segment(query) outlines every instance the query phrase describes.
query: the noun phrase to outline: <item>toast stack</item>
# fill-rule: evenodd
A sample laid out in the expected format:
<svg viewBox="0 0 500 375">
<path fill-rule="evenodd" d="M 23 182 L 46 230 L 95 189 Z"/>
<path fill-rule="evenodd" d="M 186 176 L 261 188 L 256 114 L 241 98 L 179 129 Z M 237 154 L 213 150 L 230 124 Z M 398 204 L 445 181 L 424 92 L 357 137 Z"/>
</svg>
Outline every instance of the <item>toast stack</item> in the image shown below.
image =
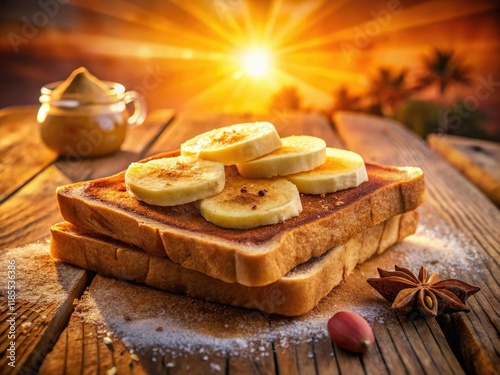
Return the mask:
<svg viewBox="0 0 500 375">
<path fill-rule="evenodd" d="M 367 180 L 358 186 L 324 194 L 300 194 L 301 213 L 278 223 L 242 229 L 222 227 L 207 220 L 200 212 L 200 200 L 187 203 L 164 206 L 145 203 L 129 192 L 125 171 L 109 177 L 62 186 L 57 189 L 57 199 L 62 216 L 67 222 L 52 226 L 51 253 L 53 258 L 106 275 L 144 284 L 171 292 L 225 304 L 258 309 L 265 312 L 293 316 L 305 314 L 312 309 L 337 285 L 344 281 L 356 266 L 415 232 L 418 220 L 416 209 L 423 201 L 425 190 L 422 171 L 416 167 L 392 167 L 365 163 Z M 224 166 L 226 183 L 241 176 L 234 164 Z M 179 151 L 155 155 L 139 163 L 178 157 Z"/>
</svg>

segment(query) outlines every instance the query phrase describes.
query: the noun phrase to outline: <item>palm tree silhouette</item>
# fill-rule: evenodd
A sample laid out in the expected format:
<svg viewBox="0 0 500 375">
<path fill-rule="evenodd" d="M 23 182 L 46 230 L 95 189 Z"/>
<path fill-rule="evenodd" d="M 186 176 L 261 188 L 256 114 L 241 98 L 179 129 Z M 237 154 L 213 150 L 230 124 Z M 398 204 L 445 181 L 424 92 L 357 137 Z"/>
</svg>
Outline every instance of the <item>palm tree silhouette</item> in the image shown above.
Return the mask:
<svg viewBox="0 0 500 375">
<path fill-rule="evenodd" d="M 343 110 L 350 111 L 359 110 L 360 105 L 361 97 L 349 94 L 349 89 L 345 85 L 341 85 L 338 89 L 333 91 L 332 95 L 334 99 L 334 103 L 333 110 L 336 111 Z"/>
<path fill-rule="evenodd" d="M 290 111 L 299 110 L 301 106 L 301 98 L 297 88 L 293 86 L 287 86 L 283 87 L 271 97 L 270 108 L 272 110 L 286 111 Z"/>
<path fill-rule="evenodd" d="M 380 67 L 377 73 L 377 75 L 372 78 L 370 92 L 371 97 L 375 100 L 375 105 L 380 107 L 383 113 L 387 115 L 393 115 L 398 104 L 405 100 L 410 96 L 414 89 L 408 85 L 408 71 L 406 68 L 402 68 L 399 72 L 396 72 L 387 67 Z"/>
<path fill-rule="evenodd" d="M 436 85 L 438 86 L 440 96 L 444 96 L 449 87 L 456 84 L 470 84 L 471 81 L 470 76 L 471 69 L 469 66 L 465 65 L 462 57 L 458 56 L 454 50 L 447 50 L 436 48 L 430 56 L 424 57 L 424 67 L 426 71 L 418 78 L 418 82 L 417 84 L 419 88 L 424 88 Z"/>
</svg>

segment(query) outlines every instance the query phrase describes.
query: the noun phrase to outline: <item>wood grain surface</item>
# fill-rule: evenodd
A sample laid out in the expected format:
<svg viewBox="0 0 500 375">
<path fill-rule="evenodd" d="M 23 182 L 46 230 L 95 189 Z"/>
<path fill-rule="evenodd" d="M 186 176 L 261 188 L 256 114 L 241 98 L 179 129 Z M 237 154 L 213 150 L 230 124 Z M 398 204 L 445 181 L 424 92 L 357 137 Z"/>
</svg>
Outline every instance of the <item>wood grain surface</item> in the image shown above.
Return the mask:
<svg viewBox="0 0 500 375">
<path fill-rule="evenodd" d="M 462 249 L 464 257 L 468 254 L 476 258 L 473 270 L 464 269 L 461 277 L 464 281 L 481 287 L 481 292 L 471 298 L 468 303 L 472 310 L 470 314 L 452 314 L 451 319 L 454 329 L 450 329 L 450 339 L 459 343 L 456 349 L 460 351 L 466 370 L 476 373 L 493 373 L 500 370 L 500 339 L 492 333 L 500 331 L 500 270 L 499 266 L 500 256 L 500 213 L 471 183 L 425 146 L 399 124 L 373 117 L 351 113 L 338 113 L 335 117 L 336 128 L 348 147 L 364 156 L 365 160 L 400 165 L 418 165 L 424 170 L 427 189 L 427 201 L 421 209 L 422 215 L 429 217 L 432 222 L 444 219 L 456 234 L 462 233 L 468 236 L 471 241 L 468 248 Z"/>
<path fill-rule="evenodd" d="M 424 143 L 398 124 L 384 119 L 342 112 L 336 116 L 333 127 L 329 120 L 318 114 L 229 115 L 225 114 L 180 113 L 171 121 L 173 113 L 165 111 L 149 118 L 148 123 L 130 132 L 122 153 L 106 158 L 80 161 L 73 165 L 64 160 L 42 162 L 19 180 L 0 205 L 0 277 L 5 281 L 6 261 L 14 256 L 20 266 L 17 275 L 21 287 L 16 304 L 19 320 L 32 322 L 19 327 L 17 362 L 14 370 L 0 360 L 0 373 L 85 374 L 195 374 L 218 373 L 241 374 L 436 374 L 494 374 L 500 371 L 499 357 L 500 349 L 499 254 L 500 248 L 499 211 L 476 187 L 434 154 Z M 46 238 L 50 225 L 59 220 L 54 194 L 55 187 L 61 184 L 115 173 L 133 161 L 149 155 L 178 148 L 181 142 L 203 131 L 233 123 L 267 119 L 275 123 L 281 135 L 308 134 L 323 137 L 329 146 L 341 146 L 360 153 L 368 161 L 397 165 L 417 165 L 424 169 L 427 187 L 427 202 L 420 208 L 421 223 L 418 234 L 385 253 L 357 267 L 346 283 L 332 291 L 311 314 L 295 319 L 266 315 L 256 311 L 221 306 L 170 294 L 135 284 L 88 273 L 50 260 Z M 376 267 L 388 269 L 403 262 L 425 262 L 440 270 L 442 276 L 454 276 L 481 287 L 481 291 L 466 301 L 472 312 L 454 314 L 438 319 L 418 319 L 393 313 L 388 303 L 380 298 L 366 283 L 366 278 L 376 276 Z M 327 320 L 331 313 L 342 308 L 368 315 L 376 336 L 376 345 L 365 356 L 354 355 L 336 347 L 325 333 Z M 193 334 L 213 342 L 197 349 L 175 344 L 175 334 Z M 0 350 L 6 349 L 6 294 L 2 285 L 1 305 Z M 64 292 L 45 302 L 35 299 L 31 292 L 64 285 Z M 135 323 L 146 329 L 139 345 L 133 342 L 139 335 L 121 331 L 120 327 L 135 327 Z M 452 247 L 457 244 L 470 269 L 462 269 L 461 259 L 446 259 L 448 254 L 457 254 Z M 29 295 L 22 295 L 22 280 L 30 280 Z M 35 254 L 41 267 L 21 267 L 33 264 L 30 254 Z M 155 336 L 166 338 L 170 346 L 155 343 Z M 20 246 L 38 240 L 30 252 Z M 18 127 L 29 126 L 29 121 L 20 121 Z M 188 339 L 181 335 L 176 342 Z M 20 110 L 20 118 L 27 114 Z"/>
<path fill-rule="evenodd" d="M 7 249 L 31 243 L 36 243 L 33 251 L 41 251 L 40 263 L 55 264 L 50 258 L 46 241 L 50 233 L 50 226 L 63 220 L 59 212 L 55 197 L 55 191 L 58 186 L 81 180 L 115 173 L 126 167 L 131 161 L 141 158 L 149 146 L 173 118 L 173 111 L 163 110 L 151 113 L 144 125 L 131 129 L 120 152 L 114 155 L 97 159 L 86 159 L 70 161 L 59 159 L 44 147 L 33 128 L 36 123 L 36 107 L 25 107 L 0 110 L 0 131 L 10 135 L 1 138 L 1 146 L 6 153 L 13 153 L 7 158 L 2 158 L 2 181 L 12 179 L 14 188 L 8 191 L 5 199 L 0 205 L 0 259 L 2 280 L 6 280 Z M 36 371 L 66 325 L 73 310 L 73 300 L 80 297 L 92 278 L 92 273 L 80 269 L 75 273 L 74 268 L 59 264 L 54 268 L 21 269 L 17 277 L 31 280 L 38 289 L 43 290 L 57 282 L 70 285 L 65 296 L 49 304 L 40 301 L 35 304 L 27 302 L 20 293 L 16 302 L 16 313 L 34 323 L 24 326 L 18 344 L 16 369 L 11 373 L 32 373 Z M 1 332 L 6 333 L 6 295 L 2 287 L 1 302 Z M 11 370 L 3 355 L 0 362 L 0 374 L 5 369 Z M 4 353 L 8 340 L 4 333 L 0 340 L 0 348 Z M 32 255 L 22 252 L 23 256 L 16 257 L 18 265 L 26 262 L 23 258 Z M 35 155 L 33 159 L 29 155 Z"/>
<path fill-rule="evenodd" d="M 45 147 L 42 142 L 38 129 L 39 125 L 36 118 L 38 108 L 34 107 L 13 107 L 0 110 L 0 169 L 2 172 L 2 179 L 0 182 L 0 203 L 4 200 L 54 161 L 57 155 Z"/>
<path fill-rule="evenodd" d="M 431 149 L 432 149 L 470 180 L 498 206 L 500 207 L 500 144 L 488 141 L 448 135 L 429 135 L 427 141 Z"/>
<path fill-rule="evenodd" d="M 35 373 L 58 338 L 68 321 L 73 310 L 73 301 L 81 296 L 92 276 L 90 272 L 70 265 L 55 262 L 50 258 L 47 240 L 21 247 L 2 251 L 0 258 L 2 267 L 0 274 L 1 280 L 7 280 L 7 261 L 15 261 L 15 298 L 13 308 L 6 303 L 6 296 L 2 290 L 0 319 L 2 323 L 0 330 L 1 337 L 0 344 L 0 351 L 4 354 L 11 343 L 15 342 L 15 367 L 10 367 L 7 363 L 12 361 L 5 355 L 0 356 L 0 368 L 2 374 L 28 374 Z M 14 338 L 8 339 L 7 330 L 11 324 L 7 321 L 14 318 L 15 322 Z"/>
</svg>

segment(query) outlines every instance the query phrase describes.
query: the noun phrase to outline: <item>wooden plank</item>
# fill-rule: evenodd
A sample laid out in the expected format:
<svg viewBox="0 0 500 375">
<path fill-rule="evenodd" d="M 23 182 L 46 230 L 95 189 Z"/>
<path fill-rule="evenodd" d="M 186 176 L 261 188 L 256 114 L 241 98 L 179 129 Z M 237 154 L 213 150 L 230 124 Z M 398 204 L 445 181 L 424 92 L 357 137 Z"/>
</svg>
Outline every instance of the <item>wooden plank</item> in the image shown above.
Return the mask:
<svg viewBox="0 0 500 375">
<path fill-rule="evenodd" d="M 39 127 L 36 118 L 38 107 L 31 106 L 25 107 L 9 107 L 0 110 L 0 169 L 2 172 L 2 179 L 0 182 L 0 203 L 4 200 L 56 159 L 57 155 L 46 147 L 43 143 L 40 136 Z"/>
<path fill-rule="evenodd" d="M 0 320 L 2 324 L 0 331 L 0 349 L 4 354 L 11 344 L 12 340 L 15 344 L 15 367 L 9 366 L 10 359 L 5 356 L 0 357 L 0 373 L 22 374 L 35 373 L 68 321 L 72 311 L 74 299 L 80 296 L 90 279 L 92 273 L 69 265 L 53 262 L 49 255 L 48 242 L 42 242 L 2 251 L 0 255 L 0 280 L 7 281 L 7 266 L 9 261 L 15 261 L 15 302 L 11 310 L 7 296 L 7 282 L 2 282 L 0 288 L 0 305 L 2 309 Z M 14 318 L 15 323 L 15 331 L 10 331 L 16 337 L 10 337 L 7 333 L 11 323 L 7 320 Z"/>
<path fill-rule="evenodd" d="M 276 370 L 274 358 L 273 345 L 268 342 L 264 343 L 261 343 L 257 346 L 249 351 L 248 355 L 240 355 L 240 353 L 228 353 L 229 356 L 228 361 L 228 374 L 257 374 L 261 375 L 268 374 L 276 374 Z"/>
<path fill-rule="evenodd" d="M 409 362 L 403 352 L 409 347 L 404 333 L 398 325 L 395 330 L 398 337 L 395 339 L 391 337 L 388 325 L 386 324 L 378 324 L 372 327 L 376 338 L 377 348 L 383 360 L 384 365 L 387 367 L 388 373 L 393 374 L 398 374 L 407 372 L 412 373 L 417 373 L 417 371 L 406 371 L 407 368 L 417 361 L 415 355 Z M 395 343 L 397 343 L 400 348 L 396 347 Z"/>
<path fill-rule="evenodd" d="M 210 355 L 210 352 L 207 353 L 198 353 L 173 357 L 168 364 L 172 367 L 166 367 L 169 374 L 187 374 L 185 373 L 201 375 L 213 373 L 218 374 L 222 374 L 227 373 L 227 361 L 225 357 Z"/>
<path fill-rule="evenodd" d="M 336 346 L 334 346 L 335 354 L 340 373 L 357 374 L 361 374 L 365 372 L 363 368 L 363 364 L 361 358 L 361 356 L 352 354 L 344 351 Z"/>
<path fill-rule="evenodd" d="M 63 220 L 57 206 L 55 194 L 56 187 L 70 182 L 62 173 L 53 166 L 50 166 L 32 180 L 7 200 L 0 205 L 0 221 L 2 224 L 0 228 L 0 249 L 23 245 L 47 237 L 50 233 L 50 226 Z"/>
<path fill-rule="evenodd" d="M 147 157 L 162 152 L 179 149 L 181 143 L 199 134 L 217 127 L 227 126 L 233 124 L 241 122 L 253 121 L 255 118 L 250 115 L 225 114 L 217 113 L 203 113 L 197 112 L 185 111 L 178 114 L 167 129 L 162 133 L 147 152 Z"/>
<path fill-rule="evenodd" d="M 387 364 L 384 359 L 380 351 L 380 347 L 377 345 L 370 350 L 370 355 L 363 356 L 359 359 L 363 362 L 362 363 L 364 370 L 367 374 L 378 375 L 385 375 L 390 373 Z M 384 325 L 379 323 L 372 325 L 375 335 L 378 330 L 378 327 Z M 380 338 L 377 338 L 379 343 L 381 342 Z"/>
<path fill-rule="evenodd" d="M 483 346 L 483 342 L 477 339 L 478 334 L 475 324 L 476 322 L 474 318 L 470 319 L 470 314 L 465 318 L 456 314 L 443 317 L 441 324 L 455 352 L 459 353 L 463 367 L 467 369 L 479 369 L 490 372 L 484 372 L 485 374 L 498 372 L 491 372 L 491 368 L 489 370 L 485 368 L 484 363 L 488 363 L 492 360 Z M 499 357 L 493 359 L 493 369 L 499 368 Z M 480 332 L 479 334 L 484 336 L 484 332 Z"/>
<path fill-rule="evenodd" d="M 113 372 L 119 374 L 123 373 L 142 374 L 152 373 L 155 369 L 154 367 L 144 368 L 140 362 L 140 358 L 137 354 L 130 350 L 120 341 L 116 340 L 103 329 L 88 323 L 74 315 L 71 318 L 67 327 L 57 342 L 50 355 L 52 360 L 48 361 L 44 361 L 39 371 L 40 374 L 68 373 L 89 374 L 93 374 L 97 373 L 95 369 L 101 369 L 101 373 L 105 374 Z M 150 365 L 155 364 L 151 360 Z M 152 353 L 148 353 L 153 357 Z"/>
<path fill-rule="evenodd" d="M 363 155 L 365 160 L 397 165 L 417 165 L 423 169 L 427 183 L 427 201 L 421 208 L 421 231 L 427 238 L 426 246 L 435 252 L 421 251 L 422 263 L 425 259 L 440 258 L 433 266 L 441 271 L 442 277 L 454 277 L 481 287 L 481 293 L 469 299 L 468 304 L 472 311 L 468 314 L 453 314 L 453 327 L 459 330 L 448 340 L 459 340 L 461 360 L 465 365 L 467 373 L 492 373 L 500 371 L 500 364 L 498 358 L 499 337 L 494 333 L 499 331 L 500 291 L 499 281 L 500 237 L 500 211 L 465 178 L 446 164 L 405 128 L 392 121 L 365 115 L 350 113 L 339 113 L 334 117 L 337 129 L 347 146 Z M 461 250 L 453 256 L 447 256 L 446 252 L 452 252 L 455 246 Z M 439 254 L 445 251 L 445 257 Z M 475 303 L 479 299 L 483 303 Z M 432 335 L 436 334 L 433 328 Z"/>
<path fill-rule="evenodd" d="M 426 320 L 422 319 L 408 320 L 404 317 L 400 317 L 399 321 L 405 332 L 414 350 L 418 355 L 418 358 L 425 372 L 430 373 L 437 371 L 442 374 L 462 374 L 464 373 L 457 360 L 452 355 L 451 351 L 435 319 Z"/>
<path fill-rule="evenodd" d="M 392 317 L 390 320 L 386 320 L 385 324 L 379 325 L 379 329 L 375 331 L 377 339 L 377 344 L 384 358 L 390 373 L 395 374 L 407 372 L 408 373 L 423 373 L 423 369 L 419 361 L 418 357 L 409 341 L 405 331 L 396 317 Z"/>
<path fill-rule="evenodd" d="M 48 375 L 57 368 L 70 369 L 78 373 L 84 369 L 90 373 L 106 373 L 110 368 L 125 369 L 130 367 L 131 349 L 137 356 L 133 370 L 140 374 L 153 372 L 158 373 L 222 373 L 242 370 L 243 373 L 274 373 L 274 363 L 271 345 L 263 340 L 254 338 L 255 334 L 269 332 L 269 324 L 266 316 L 257 311 L 235 308 L 201 301 L 98 275 L 93 280 L 88 290 L 80 300 L 68 325 L 53 349 L 46 357 L 40 372 Z M 115 348 L 114 360 L 102 347 L 101 342 L 108 331 Z M 90 334 L 97 335 L 100 350 L 88 348 L 96 344 L 85 345 L 77 342 Z"/>
<path fill-rule="evenodd" d="M 304 358 L 304 352 L 312 351 L 311 345 L 306 343 L 301 343 L 299 344 L 295 344 L 283 346 L 275 346 L 276 365 L 278 373 L 296 375 L 303 373 L 315 373 L 314 358 Z"/>
<path fill-rule="evenodd" d="M 488 141 L 448 135 L 428 135 L 427 141 L 431 149 L 432 149 L 470 180 L 498 206 L 500 207 L 500 144 Z"/>
<path fill-rule="evenodd" d="M 334 347 L 329 336 L 324 336 L 319 338 L 315 338 L 313 342 L 314 352 L 316 365 L 318 374 L 327 374 L 336 375 L 340 374 L 335 357 Z"/>
<path fill-rule="evenodd" d="M 78 181 L 109 176 L 127 168 L 133 162 L 142 158 L 151 145 L 156 139 L 165 129 L 173 118 L 175 112 L 165 109 L 155 111 L 148 115 L 147 119 L 142 125 L 129 129 L 128 133 L 120 151 L 111 155 L 98 158 L 90 159 L 80 158 L 76 156 L 60 158 L 55 164 L 71 181 Z"/>
<path fill-rule="evenodd" d="M 446 340 L 446 339 L 442 333 L 436 319 L 417 319 L 412 322 L 428 352 L 430 357 L 437 368 L 439 369 L 440 373 L 445 373 L 451 369 L 451 374 L 458 374 L 463 373 L 463 370 L 458 362 L 451 356 L 451 352 Z"/>
</svg>

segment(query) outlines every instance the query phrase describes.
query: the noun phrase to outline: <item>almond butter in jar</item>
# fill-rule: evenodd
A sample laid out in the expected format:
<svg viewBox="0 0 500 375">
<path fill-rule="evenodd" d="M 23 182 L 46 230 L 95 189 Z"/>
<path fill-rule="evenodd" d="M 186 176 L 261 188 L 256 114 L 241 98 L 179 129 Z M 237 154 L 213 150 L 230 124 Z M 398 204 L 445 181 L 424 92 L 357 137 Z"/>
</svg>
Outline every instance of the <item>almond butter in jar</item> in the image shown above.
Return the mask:
<svg viewBox="0 0 500 375">
<path fill-rule="evenodd" d="M 40 127 L 42 139 L 47 146 L 62 156 L 69 156 L 76 159 L 106 155 L 118 151 L 125 138 L 128 127 L 138 125 L 144 121 L 146 114 L 146 104 L 141 95 L 133 91 L 125 92 L 124 86 L 116 82 L 101 81 L 91 74 L 84 68 L 78 68 L 65 81 L 48 84 L 41 89 L 40 100 L 41 104 L 37 117 Z M 127 107 L 128 102 L 134 105 L 134 113 L 130 116 Z"/>
</svg>

